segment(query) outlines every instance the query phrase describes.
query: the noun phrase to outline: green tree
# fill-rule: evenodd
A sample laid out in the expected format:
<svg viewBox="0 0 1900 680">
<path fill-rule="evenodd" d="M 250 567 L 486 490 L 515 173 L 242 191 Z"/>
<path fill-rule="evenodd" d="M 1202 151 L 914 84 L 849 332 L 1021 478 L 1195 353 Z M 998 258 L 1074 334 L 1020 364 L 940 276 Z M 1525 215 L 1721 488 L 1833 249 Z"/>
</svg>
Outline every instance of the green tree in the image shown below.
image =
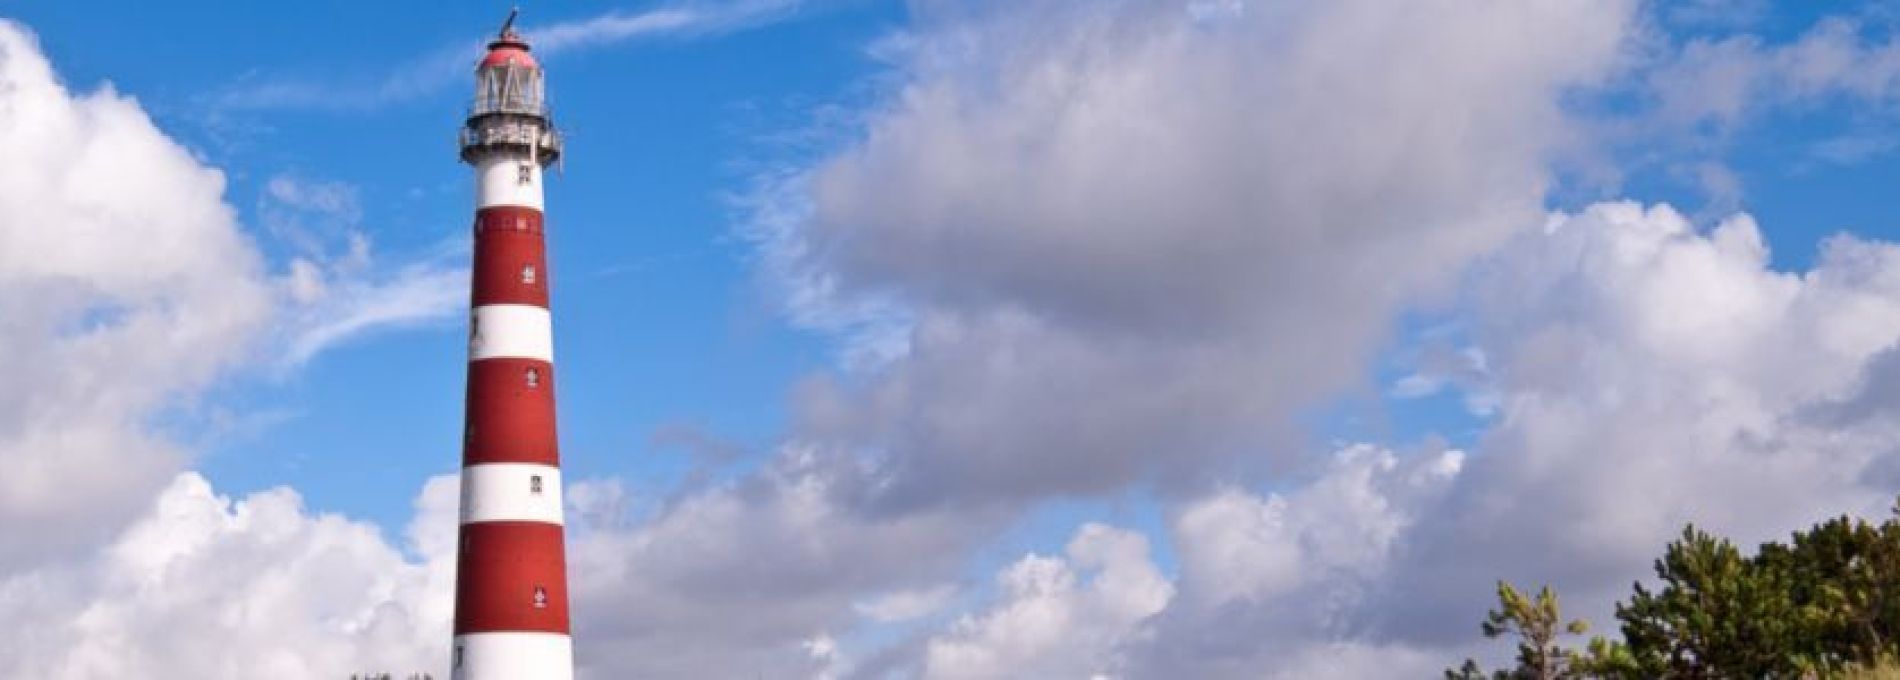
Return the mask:
<svg viewBox="0 0 1900 680">
<path fill-rule="evenodd" d="M 1499 608 L 1489 612 L 1480 629 L 1488 639 L 1513 634 L 1518 640 L 1517 668 L 1510 670 L 1499 670 L 1487 676 L 1475 660 L 1468 660 L 1459 668 L 1445 670 L 1447 680 L 1565 680 L 1587 677 L 1577 665 L 1579 654 L 1560 645 L 1558 641 L 1563 634 L 1581 635 L 1588 631 L 1588 623 L 1580 619 L 1564 622 L 1556 595 L 1547 585 L 1534 596 L 1527 596 L 1508 582 L 1500 581 L 1497 588 Z"/>
<path fill-rule="evenodd" d="M 1662 587 L 1654 592 L 1637 582 L 1631 601 L 1616 607 L 1624 638 L 1637 664 L 1648 677 L 1693 680 L 1724 678 L 1757 678 L 1800 677 L 1812 669 L 1815 661 L 1803 644 L 1813 627 L 1803 616 L 1810 614 L 1796 605 L 1789 573 L 1744 557 L 1732 543 L 1689 526 L 1654 565 Z"/>
<path fill-rule="evenodd" d="M 1766 542 L 1751 558 L 1729 541 L 1689 526 L 1655 563 L 1656 586 L 1634 585 L 1630 599 L 1616 606 L 1622 640 L 1596 638 L 1580 653 L 1557 644 L 1562 633 L 1582 634 L 1583 621 L 1563 623 L 1550 588 L 1528 597 L 1507 584 L 1499 583 L 1499 609 L 1489 613 L 1482 629 L 1488 638 L 1514 634 L 1519 640 L 1518 667 L 1486 675 L 1474 661 L 1445 674 L 1454 680 L 1507 680 L 1587 678 L 1626 680 L 1661 680 L 1886 678 L 1900 671 L 1900 509 L 1897 503 L 1893 517 L 1878 525 L 1850 517 L 1835 518 L 1793 533 L 1787 542 Z"/>
<path fill-rule="evenodd" d="M 1896 653 L 1896 633 L 1900 631 L 1900 521 L 1890 519 L 1880 525 L 1842 516 L 1793 535 L 1790 545 L 1765 544 L 1757 558 L 1762 568 L 1787 574 L 1793 600 L 1803 609 L 1803 622 L 1808 628 L 1804 653 L 1829 668 L 1850 662 L 1866 664 Z"/>
</svg>

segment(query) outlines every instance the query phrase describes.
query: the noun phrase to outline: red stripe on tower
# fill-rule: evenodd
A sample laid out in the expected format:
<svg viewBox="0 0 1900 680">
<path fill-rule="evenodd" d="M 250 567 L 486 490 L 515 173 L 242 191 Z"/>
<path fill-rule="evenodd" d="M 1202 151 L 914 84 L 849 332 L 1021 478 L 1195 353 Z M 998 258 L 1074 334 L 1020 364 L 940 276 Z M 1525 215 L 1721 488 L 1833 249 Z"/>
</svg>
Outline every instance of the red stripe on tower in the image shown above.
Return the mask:
<svg viewBox="0 0 1900 680">
<path fill-rule="evenodd" d="M 471 297 L 469 357 L 452 675 L 459 680 L 570 679 L 573 674 L 563 534 L 562 490 L 556 436 L 551 320 L 543 219 L 542 170 L 559 157 L 563 147 L 546 108 L 543 75 L 526 42 L 512 29 L 513 14 L 476 68 L 477 94 L 461 136 L 461 159 L 475 168 L 477 204 Z"/>
<path fill-rule="evenodd" d="M 468 372 L 467 425 L 464 459 L 465 465 L 493 463 L 527 463 L 555 466 L 559 464 L 555 425 L 553 368 L 551 363 L 537 359 L 497 357 L 471 362 Z"/>
<path fill-rule="evenodd" d="M 567 600 L 564 579 L 563 534 L 559 524 L 522 521 L 487 521 L 464 524 L 460 535 L 467 552 L 491 557 L 480 561 L 465 561 L 458 576 L 456 634 L 502 631 L 528 631 L 564 634 L 569 632 Z"/>
<path fill-rule="evenodd" d="M 541 213 L 537 210 L 510 206 L 496 206 L 478 210 L 475 228 L 474 277 L 472 281 L 473 304 L 477 306 L 489 304 L 520 304 L 548 307 L 548 287 Z"/>
</svg>

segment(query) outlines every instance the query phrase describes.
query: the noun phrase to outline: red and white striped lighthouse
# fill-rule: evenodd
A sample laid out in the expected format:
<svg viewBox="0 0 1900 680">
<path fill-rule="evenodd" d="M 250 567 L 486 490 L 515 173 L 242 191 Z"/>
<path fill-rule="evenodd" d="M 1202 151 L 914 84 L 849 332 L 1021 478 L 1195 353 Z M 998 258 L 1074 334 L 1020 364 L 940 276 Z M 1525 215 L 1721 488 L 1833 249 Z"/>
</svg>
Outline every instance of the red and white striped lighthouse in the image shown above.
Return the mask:
<svg viewBox="0 0 1900 680">
<path fill-rule="evenodd" d="M 562 489 L 556 438 L 549 283 L 544 244 L 543 169 L 561 155 L 561 141 L 549 117 L 542 73 L 526 42 L 513 30 L 513 13 L 477 66 L 475 99 L 460 137 L 461 160 L 474 166 L 476 197 L 468 375 L 452 668 L 454 678 L 465 680 L 511 680 L 570 679 L 573 673 L 564 551 Z"/>
</svg>

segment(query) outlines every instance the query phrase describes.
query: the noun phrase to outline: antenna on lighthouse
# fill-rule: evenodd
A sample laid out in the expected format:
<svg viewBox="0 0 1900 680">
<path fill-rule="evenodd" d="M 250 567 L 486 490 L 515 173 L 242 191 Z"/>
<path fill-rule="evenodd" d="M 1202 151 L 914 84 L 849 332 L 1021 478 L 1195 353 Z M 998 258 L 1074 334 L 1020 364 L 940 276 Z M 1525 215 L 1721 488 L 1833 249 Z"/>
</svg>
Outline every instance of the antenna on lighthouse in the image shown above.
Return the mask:
<svg viewBox="0 0 1900 680">
<path fill-rule="evenodd" d="M 512 7 L 510 13 L 504 22 L 498 34 L 502 38 L 506 39 L 515 37 L 513 26 L 518 16 L 520 10 L 518 5 Z"/>
</svg>

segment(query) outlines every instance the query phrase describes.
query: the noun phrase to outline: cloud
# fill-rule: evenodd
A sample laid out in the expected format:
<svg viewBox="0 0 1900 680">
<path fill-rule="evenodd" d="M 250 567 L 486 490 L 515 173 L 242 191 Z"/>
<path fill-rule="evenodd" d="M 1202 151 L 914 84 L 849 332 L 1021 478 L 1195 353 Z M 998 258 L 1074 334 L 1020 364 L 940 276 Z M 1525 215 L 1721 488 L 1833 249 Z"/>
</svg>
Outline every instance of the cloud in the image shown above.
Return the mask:
<svg viewBox="0 0 1900 680">
<path fill-rule="evenodd" d="M 466 303 L 468 273 L 467 268 L 438 262 L 421 262 L 404 266 L 382 281 L 346 281 L 342 287 L 326 291 L 323 300 L 303 313 L 289 345 L 278 361 L 290 367 L 302 365 L 318 354 L 345 341 L 378 330 L 454 319 Z"/>
<path fill-rule="evenodd" d="M 1142 633 L 1125 653 L 1131 656 L 1131 677 L 1241 678 L 1245 677 L 1350 678 L 1382 654 L 1388 661 L 1382 674 L 1406 678 L 1430 672 L 1435 661 L 1411 647 L 1361 637 L 1366 610 L 1380 606 L 1378 587 L 1388 581 L 1394 556 L 1424 507 L 1447 491 L 1465 463 L 1462 451 L 1443 451 L 1405 456 L 1369 445 L 1357 445 L 1336 451 L 1326 469 L 1291 492 L 1263 496 L 1229 487 L 1178 508 L 1169 526 L 1180 564 L 1179 595 L 1163 613 L 1141 623 Z"/>
<path fill-rule="evenodd" d="M 526 31 L 538 50 L 553 53 L 647 37 L 690 37 L 728 32 L 778 20 L 795 13 L 808 4 L 805 0 L 737 0 L 729 2 L 686 2 L 637 13 L 612 12 L 587 19 L 561 23 Z"/>
<path fill-rule="evenodd" d="M 369 523 L 306 509 L 294 489 L 276 488 L 234 499 L 218 493 L 199 475 L 177 475 L 121 533 L 85 556 L 0 575 L 0 675 L 81 680 L 147 674 L 168 677 L 323 677 L 359 671 L 446 673 L 459 481 L 450 474 L 427 480 L 415 500 L 415 513 L 399 542 L 386 539 Z M 927 606 L 978 537 L 993 531 L 1000 518 L 939 514 L 885 522 L 833 502 L 827 488 L 833 473 L 785 462 L 734 483 L 691 492 L 644 516 L 631 517 L 626 492 L 612 480 L 581 480 L 570 487 L 568 549 L 581 677 L 841 675 L 850 665 L 841 644 L 826 631 L 851 629 L 863 616 L 854 605 L 868 593 L 915 592 L 914 602 L 884 601 L 885 613 Z"/>
<path fill-rule="evenodd" d="M 1394 10 L 1386 3 L 1252 3 L 1224 12 L 1172 2 L 915 4 L 916 29 L 882 44 L 898 75 L 884 100 L 866 110 L 858 136 L 814 164 L 767 173 L 754 223 L 747 225 L 796 320 L 826 332 L 873 330 L 877 357 L 805 392 L 801 435 L 864 453 L 887 475 L 878 495 L 892 509 L 937 503 L 1013 503 L 1056 495 L 1105 493 L 1150 480 L 1171 487 L 1205 480 L 1295 443 L 1292 420 L 1299 411 L 1362 382 L 1398 311 L 1449 293 L 1462 266 L 1540 218 L 1551 162 L 1578 132 L 1556 101 L 1606 77 L 1619 57 L 1632 7 L 1624 3 L 1544 2 L 1495 7 L 1443 1 Z"/>
<path fill-rule="evenodd" d="M 82 563 L 11 575 L 0 580 L 0 634 L 0 675 L 72 679 L 139 677 L 338 677 L 349 672 L 430 672 L 444 678 L 453 585 L 457 484 L 453 475 L 431 479 L 419 496 L 405 546 L 415 557 L 385 542 L 374 525 L 306 511 L 295 492 L 281 487 L 235 499 L 216 494 L 201 476 L 185 472 L 171 481 L 137 522 L 103 550 Z"/>
<path fill-rule="evenodd" d="M 650 516 L 629 525 L 575 528 L 569 566 L 575 578 L 577 633 L 590 640 L 578 659 L 585 674 L 602 677 L 744 677 L 760 674 L 817 675 L 844 663 L 833 655 L 815 655 L 811 643 L 856 625 L 862 616 L 858 606 L 869 594 L 911 591 L 926 592 L 949 580 L 975 542 L 995 531 L 1004 518 L 993 513 L 918 513 L 900 518 L 882 518 L 851 504 L 839 489 L 855 476 L 807 450 L 788 449 L 761 470 L 729 482 L 683 494 Z"/>
<path fill-rule="evenodd" d="M 1853 413 L 1888 412 L 1900 404 L 1865 386 L 1900 336 L 1900 247 L 1841 235 L 1825 241 L 1817 264 L 1807 272 L 1775 272 L 1757 224 L 1743 214 L 1702 233 L 1669 207 L 1608 202 L 1552 218 L 1543 232 L 1524 235 L 1486 262 L 1472 297 L 1500 411 L 1455 490 L 1417 531 L 1407 574 L 1393 589 L 1411 595 L 1393 609 L 1402 635 L 1428 641 L 1444 638 L 1444 620 L 1477 621 L 1486 584 L 1496 578 L 1554 582 L 1583 613 L 1604 619 L 1609 605 L 1683 524 L 1691 521 L 1749 544 L 1843 511 L 1879 515 L 1890 502 L 1893 482 L 1878 462 L 1894 454 L 1888 418 L 1820 418 L 1839 404 L 1854 403 Z"/>
<path fill-rule="evenodd" d="M 738 228 L 742 238 L 755 246 L 756 256 L 753 265 L 758 275 L 776 290 L 781 309 L 795 327 L 819 331 L 839 339 L 839 363 L 849 367 L 871 369 L 884 366 L 910 353 L 913 314 L 891 293 L 847 289 L 836 271 L 809 265 L 814 253 L 804 234 L 813 212 L 809 172 L 796 168 L 766 173 L 755 178 L 748 190 L 735 198 L 736 207 L 742 215 Z"/>
<path fill-rule="evenodd" d="M 370 328 L 440 314 L 448 290 L 464 290 L 455 268 L 423 264 L 381 278 L 370 276 L 366 243 L 347 236 L 362 213 L 349 186 L 279 177 L 269 182 L 260 211 L 272 233 L 305 255 L 279 280 L 266 273 L 264 259 L 223 198 L 225 179 L 157 129 L 136 101 L 107 87 L 75 94 L 63 86 L 25 28 L 0 21 L 0 109 L 7 113 L 0 144 L 15 161 L 0 169 L 0 247 L 0 347 L 15 363 L 8 377 L 21 387 L 0 395 L 0 456 L 12 472 L 0 479 L 0 523 L 13 539 L 0 544 L 0 569 L 66 555 L 106 539 L 191 458 L 165 433 L 191 430 L 198 395 L 234 372 L 258 364 L 263 340 L 294 326 L 290 362 L 297 363 L 343 338 Z M 340 239 L 352 244 L 341 258 L 318 252 Z"/>
<path fill-rule="evenodd" d="M 1812 161 L 1836 165 L 1847 166 L 1855 165 L 1885 154 L 1900 146 L 1900 140 L 1888 135 L 1863 133 L 1843 135 L 1823 140 L 1810 146 L 1808 154 Z"/>
<path fill-rule="evenodd" d="M 319 180 L 281 172 L 266 181 L 255 208 L 263 229 L 301 255 L 312 256 L 321 255 L 331 248 L 331 242 L 345 239 L 357 231 L 364 214 L 357 187 L 345 182 Z"/>
<path fill-rule="evenodd" d="M 285 316 L 280 332 L 287 342 L 275 360 L 281 369 L 298 368 L 320 353 L 347 341 L 386 329 L 454 320 L 467 304 L 469 273 L 463 261 L 466 249 L 452 249 L 442 255 L 400 265 L 385 273 L 368 268 L 366 244 L 361 258 L 354 257 L 328 270 L 306 259 L 294 260 L 286 285 L 296 305 Z"/>
<path fill-rule="evenodd" d="M 902 622 L 926 616 L 942 609 L 957 592 L 955 585 L 945 584 L 921 589 L 903 590 L 886 594 L 854 604 L 854 609 L 866 618 L 879 623 Z"/>
<path fill-rule="evenodd" d="M 1101 665 L 1136 622 L 1159 611 L 1173 595 L 1173 588 L 1150 560 L 1148 541 L 1143 535 L 1098 524 L 1087 524 L 1077 531 L 1061 557 L 1027 556 L 1005 569 L 997 578 L 1002 600 L 991 611 L 959 620 L 928 644 L 922 676 L 930 678 L 1060 677 L 1100 677 Z"/>
<path fill-rule="evenodd" d="M 223 197 L 225 180 L 156 128 L 135 101 L 105 86 L 86 94 L 65 89 L 25 28 L 0 20 L 0 145 L 15 161 L 0 170 L 0 349 L 14 362 L 7 375 L 18 387 L 0 396 L 0 510 L 0 634 L 0 674 L 12 677 L 229 677 L 262 672 L 287 677 L 325 675 L 358 661 L 405 658 L 440 647 L 446 604 L 428 604 L 430 593 L 447 593 L 448 570 L 409 563 L 368 525 L 304 513 L 293 491 L 277 490 L 234 501 L 215 495 L 197 474 L 177 472 L 192 456 L 169 435 L 193 429 L 201 394 L 236 372 L 260 363 L 261 344 L 284 319 L 282 306 L 321 296 L 304 269 L 275 281 Z M 268 190 L 289 217 L 356 218 L 354 197 L 339 186 L 277 181 Z M 412 548 L 444 555 L 454 542 L 437 532 L 426 546 L 417 532 Z M 431 487 L 431 512 L 453 511 L 454 491 Z M 323 232 L 315 222 L 282 225 Z M 420 608 L 386 608 L 397 600 Z"/>
<path fill-rule="evenodd" d="M 230 88 L 211 96 L 209 104 L 216 110 L 350 110 L 373 109 L 434 95 L 465 78 L 486 40 L 448 46 L 401 63 L 383 74 L 359 74 L 353 79 L 314 79 L 250 74 Z M 549 55 L 641 39 L 702 37 L 751 27 L 790 17 L 807 4 L 804 0 L 734 0 L 730 2 L 686 1 L 641 12 L 610 11 L 593 17 L 541 26 L 523 25 L 522 30 L 538 52 Z"/>
<path fill-rule="evenodd" d="M 1828 16 L 1789 42 L 1774 45 L 1753 34 L 1692 38 L 1670 49 L 1645 75 L 1650 93 L 1657 101 L 1657 113 L 1664 123 L 1680 126 L 1712 126 L 1717 132 L 1730 130 L 1761 112 L 1785 108 L 1810 108 L 1826 102 L 1851 102 L 1869 104 L 1883 111 L 1893 108 L 1900 93 L 1900 43 L 1871 39 L 1866 28 L 1854 19 Z"/>
<path fill-rule="evenodd" d="M 1683 524 L 1693 522 L 1748 544 L 1841 512 L 1877 515 L 1889 504 L 1900 467 L 1892 464 L 1900 404 L 1887 384 L 1900 357 L 1900 245 L 1833 236 L 1812 270 L 1791 273 L 1772 270 L 1758 226 L 1742 214 L 1702 232 L 1669 207 L 1616 202 L 1551 216 L 1544 229 L 1523 233 L 1478 266 L 1459 312 L 1490 365 L 1481 383 L 1456 387 L 1495 393 L 1498 414 L 1473 453 L 1401 454 L 1367 446 L 1344 448 L 1324 472 L 1277 495 L 1228 488 L 1178 507 L 1168 528 L 1181 568 L 1169 606 L 1121 635 L 1129 643 L 1091 657 L 1095 663 L 1124 662 L 1129 677 L 1364 677 L 1370 667 L 1394 675 L 1426 673 L 1485 648 L 1474 643 L 1491 584 L 1497 579 L 1556 585 L 1573 614 L 1608 623 L 1611 604 Z"/>
<path fill-rule="evenodd" d="M 1669 207 L 1616 202 L 1551 216 L 1544 229 L 1523 233 L 1477 267 L 1460 309 L 1478 351 L 1491 360 L 1482 382 L 1455 388 L 1494 392 L 1498 413 L 1475 451 L 1401 454 L 1368 445 L 1347 447 L 1310 480 L 1281 482 L 1289 491 L 1263 495 L 1230 486 L 1177 507 L 1167 528 L 1180 568 L 1165 609 L 1117 627 L 1117 644 L 1047 657 L 1133 677 L 1263 677 L 1342 678 L 1428 674 L 1468 655 L 1488 653 L 1474 631 L 1495 579 L 1555 585 L 1572 613 L 1608 624 L 1610 605 L 1684 523 L 1693 522 L 1748 544 L 1838 513 L 1883 513 L 1900 473 L 1894 461 L 1900 405 L 1888 384 L 1900 357 L 1900 245 L 1839 236 L 1827 240 L 1812 270 L 1789 273 L 1770 269 L 1766 244 L 1752 218 L 1739 214 L 1703 232 Z M 1005 595 L 977 619 L 1009 611 L 1022 599 Z M 1104 635 L 1078 623 L 1084 640 Z"/>
<path fill-rule="evenodd" d="M 1181 504 L 1172 514 L 1167 531 L 1179 564 L 1179 575 L 1170 579 L 1151 556 L 1148 536 L 1091 522 L 1078 529 L 1061 556 L 1029 554 L 1000 570 L 992 600 L 903 651 L 909 659 L 860 668 L 858 677 L 887 677 L 892 673 L 934 678 L 1045 677 L 1104 678 L 1308 678 L 1409 677 L 1432 673 L 1444 663 L 1430 648 L 1357 639 L 1354 617 L 1375 604 L 1372 586 L 1384 582 L 1400 540 L 1426 502 L 1444 492 L 1461 469 L 1462 453 L 1448 451 L 1404 457 L 1372 446 L 1360 445 L 1338 450 L 1320 473 L 1291 493 L 1258 495 L 1232 486 Z"/>
<path fill-rule="evenodd" d="M 0 314 L 0 351 L 9 357 L 8 381 L 16 387 L 0 394 L 0 457 L 10 472 L 0 479 L 0 521 L 9 538 L 0 544 L 0 568 L 65 552 L 101 540 L 164 485 L 186 454 L 152 430 L 157 419 L 186 409 L 192 398 L 245 358 L 270 316 L 271 295 L 259 255 L 221 198 L 225 179 L 156 129 L 136 102 L 106 86 L 89 93 L 72 93 L 59 83 L 29 32 L 14 23 L 0 21 L 0 144 L 10 158 L 0 175 Z"/>
<path fill-rule="evenodd" d="M 1900 47 L 1890 30 L 1891 10 L 1867 3 L 1802 24 L 1768 26 L 1761 19 L 1790 24 L 1792 18 L 1765 12 L 1769 4 L 1750 0 L 1694 0 L 1686 2 L 1649 3 L 1629 54 L 1612 85 L 1599 96 L 1580 99 L 1592 111 L 1588 143 L 1565 169 L 1575 171 L 1572 205 L 1615 196 L 1625 178 L 1644 180 L 1653 169 L 1670 185 L 1699 192 L 1707 201 L 1694 214 L 1698 220 L 1716 219 L 1744 208 L 1745 187 L 1762 169 L 1748 164 L 1736 167 L 1728 158 L 1739 143 L 1795 146 L 1802 151 L 1786 172 L 1799 175 L 1825 165 L 1850 166 L 1891 153 L 1893 133 L 1885 123 L 1900 104 Z"/>
<path fill-rule="evenodd" d="M 278 282 L 279 308 L 274 346 L 282 349 L 271 359 L 279 372 L 300 368 L 318 353 L 377 331 L 455 319 L 467 305 L 469 243 L 461 237 L 437 245 L 432 252 L 407 262 L 380 261 L 373 255 L 371 241 L 362 224 L 364 215 L 355 185 L 282 174 L 267 181 L 256 208 L 264 230 L 294 253 L 285 276 Z"/>
</svg>

